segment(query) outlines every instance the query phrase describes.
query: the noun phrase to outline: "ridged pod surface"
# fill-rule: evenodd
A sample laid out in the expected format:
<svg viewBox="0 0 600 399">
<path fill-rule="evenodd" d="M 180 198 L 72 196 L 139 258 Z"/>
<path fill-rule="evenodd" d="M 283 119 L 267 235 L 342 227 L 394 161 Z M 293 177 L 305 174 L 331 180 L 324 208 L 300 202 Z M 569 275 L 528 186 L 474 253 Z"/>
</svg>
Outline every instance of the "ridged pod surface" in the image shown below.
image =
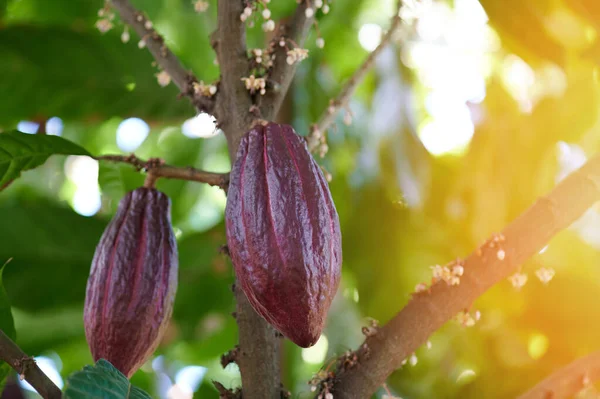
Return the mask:
<svg viewBox="0 0 600 399">
<path fill-rule="evenodd" d="M 270 123 L 265 126 L 258 124 L 242 138 L 230 177 L 226 210 L 226 223 L 228 246 L 239 283 L 254 309 L 279 331 L 301 347 L 310 347 L 316 343 L 322 331 L 329 307 L 338 288 L 342 261 L 341 236 L 338 216 L 326 181 L 319 167 L 309 152 L 303 138 L 297 135 L 291 126 Z"/>
<path fill-rule="evenodd" d="M 120 202 L 115 216 L 105 230 L 95 252 L 87 285 L 84 313 L 85 334 L 94 359 L 105 358 L 129 378 L 152 355 L 160 341 L 171 317 L 177 285 L 178 260 L 176 243 L 170 221 L 170 200 L 166 195 L 154 189 L 139 188 L 127 194 Z"/>
</svg>

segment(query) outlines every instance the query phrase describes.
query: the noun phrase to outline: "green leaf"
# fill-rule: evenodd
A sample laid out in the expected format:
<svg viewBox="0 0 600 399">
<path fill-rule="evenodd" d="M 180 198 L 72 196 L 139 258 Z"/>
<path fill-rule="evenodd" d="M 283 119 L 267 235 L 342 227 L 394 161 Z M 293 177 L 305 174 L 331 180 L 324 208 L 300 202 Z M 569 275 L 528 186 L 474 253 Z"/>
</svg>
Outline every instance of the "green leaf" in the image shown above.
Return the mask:
<svg viewBox="0 0 600 399">
<path fill-rule="evenodd" d="M 94 399 L 98 398 L 109 399 L 150 399 L 151 397 L 144 391 L 132 385 L 126 377 L 109 362 L 103 359 L 97 361 L 95 366 L 85 366 L 83 370 L 72 374 L 68 379 L 63 397 L 66 399 Z"/>
<path fill-rule="evenodd" d="M 5 266 L 13 259 L 8 259 L 0 268 L 0 329 L 8 336 L 13 340 L 17 339 L 16 338 L 16 334 L 10 303 L 5 289 L 3 283 L 3 274 Z"/>
<path fill-rule="evenodd" d="M 150 53 L 138 49 L 135 35 L 127 45 L 122 43 L 116 30 L 102 35 L 90 25 L 87 32 L 59 26 L 40 26 L 27 24 L 8 26 L 0 30 L 0 75 L 12 77 L 0 80 L 0 93 L 11 93 L 10 98 L 6 96 L 0 100 L 0 125 L 8 126 L 21 120 L 58 116 L 64 120 L 83 120 L 133 116 L 155 120 L 170 118 L 190 117 L 194 115 L 194 107 L 187 100 L 175 101 L 179 89 L 173 84 L 163 88 L 158 85 Z M 27 95 L 32 89 L 36 96 Z M 103 2 L 96 2 L 100 8 Z"/>
<path fill-rule="evenodd" d="M 14 325 L 14 322 L 8 297 L 3 285 L 2 276 L 4 268 L 12 259 L 8 259 L 0 268 L 0 329 L 14 341 L 16 338 L 16 333 Z M 2 392 L 7 377 L 11 371 L 11 367 L 5 362 L 0 362 L 0 392 Z"/>
<path fill-rule="evenodd" d="M 70 208 L 37 198 L 6 201 L 0 204 L 0 218 L 3 228 L 0 229 L 0 259 L 13 258 L 11 266 L 5 270 L 4 281 L 12 305 L 20 309 L 37 313 L 45 309 L 56 309 L 66 305 L 79 304 L 83 302 L 89 270 L 96 246 L 109 220 L 98 217 L 88 218 L 77 214 Z"/>
<path fill-rule="evenodd" d="M 85 149 L 61 137 L 45 135 L 31 135 L 15 131 L 1 134 L 0 135 L 0 189 L 10 181 L 20 176 L 21 172 L 35 168 L 43 164 L 52 154 L 79 155 L 90 155 Z"/>
</svg>

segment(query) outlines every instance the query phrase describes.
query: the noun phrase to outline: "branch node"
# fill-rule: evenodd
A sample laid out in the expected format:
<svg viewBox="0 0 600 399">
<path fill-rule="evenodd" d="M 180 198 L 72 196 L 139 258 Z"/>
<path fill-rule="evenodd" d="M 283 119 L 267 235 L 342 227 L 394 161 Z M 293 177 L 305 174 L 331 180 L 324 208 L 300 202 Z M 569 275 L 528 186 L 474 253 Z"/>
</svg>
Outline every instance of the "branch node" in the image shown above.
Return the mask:
<svg viewBox="0 0 600 399">
<path fill-rule="evenodd" d="M 236 362 L 240 349 L 238 344 L 234 348 L 221 356 L 221 361 L 220 361 L 223 368 L 226 368 L 229 364 L 234 363 Z"/>
<path fill-rule="evenodd" d="M 30 356 L 24 356 L 19 359 L 15 359 L 14 363 L 14 367 L 17 371 L 19 374 L 19 378 L 22 382 L 25 378 L 25 375 L 30 368 L 36 364 L 34 357 Z"/>
<path fill-rule="evenodd" d="M 219 393 L 219 398 L 222 399 L 242 399 L 242 393 L 241 389 L 238 388 L 234 390 L 225 388 L 222 384 L 218 382 L 213 380 L 213 384 Z"/>
<path fill-rule="evenodd" d="M 229 250 L 228 245 L 226 244 L 219 246 L 219 253 L 225 256 L 229 257 L 231 256 Z"/>
</svg>

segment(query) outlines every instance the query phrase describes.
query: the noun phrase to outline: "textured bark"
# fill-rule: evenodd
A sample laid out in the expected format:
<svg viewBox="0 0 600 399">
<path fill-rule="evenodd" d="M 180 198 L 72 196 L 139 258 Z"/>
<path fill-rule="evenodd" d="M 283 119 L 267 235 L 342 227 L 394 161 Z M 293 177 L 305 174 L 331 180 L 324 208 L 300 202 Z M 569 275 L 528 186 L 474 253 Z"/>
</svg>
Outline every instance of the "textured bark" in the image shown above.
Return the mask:
<svg viewBox="0 0 600 399">
<path fill-rule="evenodd" d="M 218 0 L 218 29 L 212 37 L 221 69 L 220 95 L 217 100 L 216 111 L 220 115 L 219 124 L 227 139 L 231 162 L 234 163 L 238 147 L 242 137 L 251 127 L 254 116 L 249 112 L 253 101 L 240 78 L 249 76 L 249 67 L 247 55 L 245 27 L 240 18 L 245 4 L 240 0 Z M 239 354 L 236 359 L 242 378 L 243 395 L 245 399 L 280 399 L 280 379 L 279 340 L 275 331 L 267 322 L 254 311 L 238 284 L 236 284 L 236 317 L 239 329 Z"/>
<path fill-rule="evenodd" d="M 564 399 L 573 397 L 579 392 L 586 388 L 594 385 L 600 378 L 600 350 L 577 360 L 556 371 L 528 391 L 516 399 Z"/>
<path fill-rule="evenodd" d="M 0 329 L 0 360 L 4 361 L 12 367 L 18 373 L 45 399 L 61 399 L 62 395 L 61 391 L 43 372 L 36 364 L 33 358 L 28 356 Z"/>
</svg>

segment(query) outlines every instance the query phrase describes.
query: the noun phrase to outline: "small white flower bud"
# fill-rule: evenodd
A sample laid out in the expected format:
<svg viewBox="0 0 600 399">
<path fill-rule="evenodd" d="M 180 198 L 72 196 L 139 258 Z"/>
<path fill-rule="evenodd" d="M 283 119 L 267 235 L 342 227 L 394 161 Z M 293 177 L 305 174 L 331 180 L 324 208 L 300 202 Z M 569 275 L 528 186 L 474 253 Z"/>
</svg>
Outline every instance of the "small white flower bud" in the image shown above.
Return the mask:
<svg viewBox="0 0 600 399">
<path fill-rule="evenodd" d="M 128 30 L 124 30 L 121 35 L 121 41 L 124 43 L 128 43 L 130 39 L 130 35 Z"/>
<path fill-rule="evenodd" d="M 263 31 L 268 32 L 270 32 L 274 30 L 275 28 L 275 24 L 273 20 L 267 20 L 262 26 Z"/>
</svg>

